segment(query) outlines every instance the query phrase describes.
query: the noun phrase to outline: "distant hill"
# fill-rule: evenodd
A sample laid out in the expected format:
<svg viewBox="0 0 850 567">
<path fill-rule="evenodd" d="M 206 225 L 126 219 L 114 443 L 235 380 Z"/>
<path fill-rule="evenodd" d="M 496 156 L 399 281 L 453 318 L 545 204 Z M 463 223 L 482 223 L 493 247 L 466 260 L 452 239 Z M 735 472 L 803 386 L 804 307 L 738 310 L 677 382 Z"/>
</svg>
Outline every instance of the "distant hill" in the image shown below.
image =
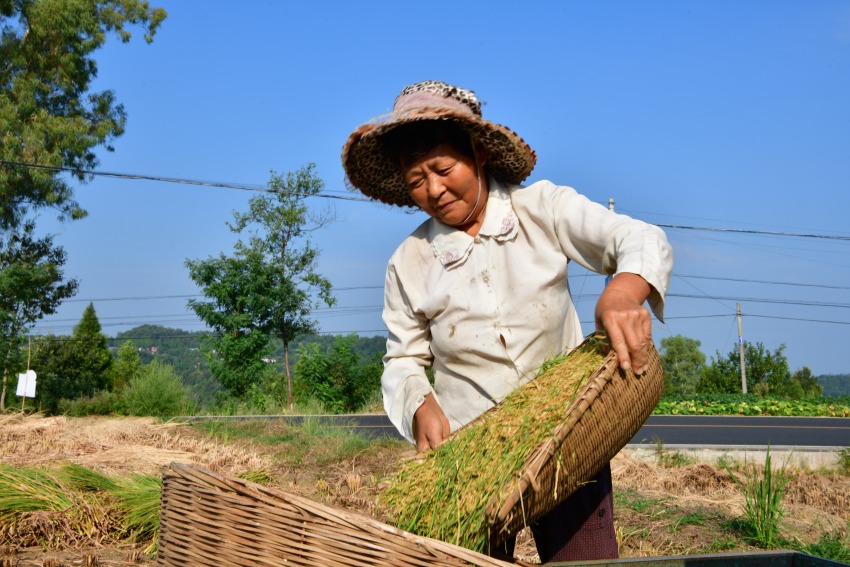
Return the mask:
<svg viewBox="0 0 850 567">
<path fill-rule="evenodd" d="M 822 386 L 824 395 L 832 397 L 845 396 L 850 396 L 850 374 L 844 374 L 840 375 L 822 375 L 817 377 L 818 383 Z"/>
</svg>

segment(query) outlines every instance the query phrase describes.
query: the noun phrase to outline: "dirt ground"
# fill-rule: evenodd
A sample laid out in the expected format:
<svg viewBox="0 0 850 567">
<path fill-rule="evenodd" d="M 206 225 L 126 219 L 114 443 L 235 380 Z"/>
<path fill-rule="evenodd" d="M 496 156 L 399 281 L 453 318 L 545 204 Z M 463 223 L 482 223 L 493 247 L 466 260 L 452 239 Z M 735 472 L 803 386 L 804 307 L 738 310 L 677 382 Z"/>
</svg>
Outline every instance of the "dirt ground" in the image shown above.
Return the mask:
<svg viewBox="0 0 850 567">
<path fill-rule="evenodd" d="M 267 471 L 273 480 L 271 485 L 337 506 L 369 513 L 374 510 L 376 485 L 402 459 L 407 447 L 397 445 L 364 452 L 345 462 L 317 464 L 305 459 L 298 465 L 283 462 L 271 446 L 246 441 L 218 442 L 190 426 L 173 423 L 163 424 L 152 418 L 77 418 L 0 415 L 0 460 L 16 467 L 53 467 L 69 461 L 113 476 L 134 473 L 158 474 L 170 462 L 197 464 L 224 475 L 235 476 L 246 471 Z M 615 519 L 622 557 L 752 550 L 729 532 L 730 522 L 742 515 L 743 498 L 727 471 L 714 463 L 691 463 L 672 468 L 635 458 L 623 450 L 612 462 L 615 496 Z M 821 533 L 846 532 L 850 518 L 850 477 L 832 472 L 795 470 L 783 502 L 786 508 L 784 529 L 789 536 L 815 542 Z M 20 548 L 7 536 L 0 547 L 0 567 L 33 565 L 44 566 L 83 565 L 119 566 L 155 563 L 140 547 L 105 539 L 78 542 L 58 549 Z M 528 562 L 538 561 L 531 537 L 522 532 L 518 540 L 517 557 Z"/>
</svg>

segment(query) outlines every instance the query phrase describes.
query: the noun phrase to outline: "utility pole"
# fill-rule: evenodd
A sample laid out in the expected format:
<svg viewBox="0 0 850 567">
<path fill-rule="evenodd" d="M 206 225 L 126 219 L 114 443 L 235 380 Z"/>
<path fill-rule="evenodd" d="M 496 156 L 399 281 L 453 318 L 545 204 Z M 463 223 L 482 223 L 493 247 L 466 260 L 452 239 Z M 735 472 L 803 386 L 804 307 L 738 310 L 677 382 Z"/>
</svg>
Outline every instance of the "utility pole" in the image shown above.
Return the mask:
<svg viewBox="0 0 850 567">
<path fill-rule="evenodd" d="M 743 394 L 747 394 L 747 388 L 745 364 L 744 343 L 742 329 L 742 316 L 740 303 L 736 303 L 737 311 L 737 317 L 739 340 L 740 366 L 742 390 Z"/>
</svg>

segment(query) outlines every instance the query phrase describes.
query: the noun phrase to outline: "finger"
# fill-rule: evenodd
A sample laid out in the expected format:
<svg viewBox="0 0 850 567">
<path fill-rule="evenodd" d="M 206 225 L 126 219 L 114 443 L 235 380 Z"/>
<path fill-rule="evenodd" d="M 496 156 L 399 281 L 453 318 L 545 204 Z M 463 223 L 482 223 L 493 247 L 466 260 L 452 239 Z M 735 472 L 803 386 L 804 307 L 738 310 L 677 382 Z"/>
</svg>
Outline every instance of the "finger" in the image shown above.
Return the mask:
<svg viewBox="0 0 850 567">
<path fill-rule="evenodd" d="M 610 347 L 616 353 L 619 360 L 619 365 L 622 369 L 627 370 L 631 369 L 631 362 L 628 345 L 621 329 L 618 325 L 612 324 L 606 326 L 606 330 Z"/>
<path fill-rule="evenodd" d="M 417 451 L 420 453 L 430 450 L 430 444 L 426 436 L 421 438 L 417 439 Z"/>
<path fill-rule="evenodd" d="M 651 319 L 645 309 L 639 313 L 638 317 L 629 328 L 629 336 L 627 339 L 629 346 L 630 356 L 633 369 L 637 374 L 641 374 L 647 371 L 649 346 L 651 342 Z"/>
</svg>

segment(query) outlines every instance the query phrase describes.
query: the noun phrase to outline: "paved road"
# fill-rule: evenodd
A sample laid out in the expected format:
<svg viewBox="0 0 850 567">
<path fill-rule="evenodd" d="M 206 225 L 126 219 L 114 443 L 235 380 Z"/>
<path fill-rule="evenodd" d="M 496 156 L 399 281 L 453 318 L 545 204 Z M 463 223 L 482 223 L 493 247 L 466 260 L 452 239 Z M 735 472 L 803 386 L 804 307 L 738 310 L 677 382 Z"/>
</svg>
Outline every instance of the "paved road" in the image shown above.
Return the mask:
<svg viewBox="0 0 850 567">
<path fill-rule="evenodd" d="M 776 446 L 841 447 L 850 447 L 850 418 L 769 417 L 723 416 L 682 416 L 652 415 L 633 438 L 631 443 L 653 443 L 656 437 L 666 444 L 727 446 L 731 445 L 760 446 L 772 445 Z"/>
<path fill-rule="evenodd" d="M 630 444 L 655 444 L 657 439 L 666 445 L 762 446 L 833 447 L 850 447 L 850 418 L 765 417 L 709 416 L 672 416 L 652 415 L 631 441 Z M 385 415 L 345 415 L 341 416 L 235 416 L 221 419 L 284 419 L 298 425 L 306 420 L 314 420 L 328 426 L 351 429 L 368 436 L 402 439 Z"/>
</svg>

